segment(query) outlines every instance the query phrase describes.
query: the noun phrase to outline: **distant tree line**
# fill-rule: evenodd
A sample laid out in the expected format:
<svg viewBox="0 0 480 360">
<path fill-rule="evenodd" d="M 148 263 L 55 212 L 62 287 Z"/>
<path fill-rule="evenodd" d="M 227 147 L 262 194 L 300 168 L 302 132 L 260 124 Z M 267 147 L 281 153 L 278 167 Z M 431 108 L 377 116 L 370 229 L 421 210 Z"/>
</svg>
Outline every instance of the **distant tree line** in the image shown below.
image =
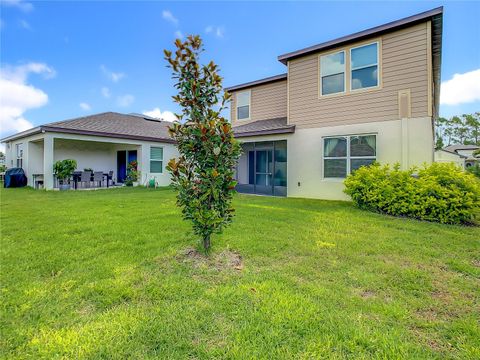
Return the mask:
<svg viewBox="0 0 480 360">
<path fill-rule="evenodd" d="M 480 112 L 476 112 L 472 114 L 464 114 L 460 116 L 454 116 L 448 119 L 441 117 L 437 119 L 435 124 L 436 128 L 436 149 L 440 149 L 446 146 L 455 144 L 472 145 L 480 145 Z"/>
</svg>

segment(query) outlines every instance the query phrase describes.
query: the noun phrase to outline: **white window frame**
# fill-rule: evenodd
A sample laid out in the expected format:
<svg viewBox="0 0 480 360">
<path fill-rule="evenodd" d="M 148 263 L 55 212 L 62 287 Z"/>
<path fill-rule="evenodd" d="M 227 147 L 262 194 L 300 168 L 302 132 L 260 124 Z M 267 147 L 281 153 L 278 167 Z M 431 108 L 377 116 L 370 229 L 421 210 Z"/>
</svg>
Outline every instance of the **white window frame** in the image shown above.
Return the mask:
<svg viewBox="0 0 480 360">
<path fill-rule="evenodd" d="M 239 121 L 246 121 L 251 119 L 251 90 L 247 90 L 243 91 L 240 91 L 235 94 L 236 98 L 235 99 L 235 118 Z M 248 93 L 248 105 L 249 109 L 248 116 L 247 118 L 238 118 L 238 107 L 239 109 L 238 102 L 238 96 L 243 93 Z M 242 105 L 242 107 L 245 106 L 247 105 Z"/>
<path fill-rule="evenodd" d="M 163 174 L 164 170 L 164 152 L 165 150 L 163 146 L 150 146 L 149 159 L 149 169 L 151 174 Z M 162 150 L 162 158 L 161 160 L 157 159 L 152 159 L 152 148 L 161 148 Z M 161 162 L 161 172 L 152 172 L 151 166 L 151 162 L 153 161 L 157 162 Z"/>
<path fill-rule="evenodd" d="M 319 86 L 319 92 L 321 97 L 335 96 L 338 95 L 345 94 L 347 90 L 347 60 L 346 56 L 347 54 L 345 50 L 338 50 L 340 51 L 336 51 L 321 55 L 318 61 L 318 65 L 320 69 Z M 340 73 L 333 74 L 327 75 L 323 75 L 323 69 L 321 65 L 322 61 L 322 57 L 324 57 L 336 54 L 343 52 L 344 54 L 344 67 L 343 71 L 344 77 L 344 87 L 343 91 L 334 93 L 327 94 L 323 94 L 323 90 L 322 81 L 324 76 L 328 76 L 340 74 Z"/>
<path fill-rule="evenodd" d="M 366 133 L 364 134 L 338 135 L 326 136 L 322 138 L 322 179 L 327 180 L 331 180 L 342 181 L 346 178 L 338 177 L 325 177 L 325 160 L 332 159 L 332 160 L 339 159 L 346 159 L 346 176 L 351 175 L 351 160 L 360 159 L 374 159 L 376 162 L 378 153 L 377 150 L 377 141 L 375 141 L 375 156 L 350 156 L 350 142 L 352 137 L 363 136 L 375 136 L 375 140 L 378 137 L 376 133 Z M 335 157 L 325 156 L 325 140 L 330 138 L 346 138 L 347 142 L 346 156 L 340 157 Z"/>
<path fill-rule="evenodd" d="M 349 64 L 350 86 L 350 92 L 354 92 L 361 91 L 368 89 L 374 89 L 380 87 L 380 41 L 374 41 L 372 42 L 363 44 L 353 47 L 349 49 Z M 363 66 L 355 68 L 353 68 L 352 59 L 352 50 L 372 45 L 372 44 L 376 44 L 377 46 L 376 63 Z M 367 87 L 363 87 L 358 89 L 353 89 L 353 71 L 362 69 L 367 68 L 373 66 L 377 66 L 377 85 Z"/>
<path fill-rule="evenodd" d="M 23 143 L 19 143 L 15 145 L 16 167 L 23 168 Z M 20 151 L 20 155 L 19 153 Z M 20 166 L 19 164 L 20 162 Z"/>
</svg>

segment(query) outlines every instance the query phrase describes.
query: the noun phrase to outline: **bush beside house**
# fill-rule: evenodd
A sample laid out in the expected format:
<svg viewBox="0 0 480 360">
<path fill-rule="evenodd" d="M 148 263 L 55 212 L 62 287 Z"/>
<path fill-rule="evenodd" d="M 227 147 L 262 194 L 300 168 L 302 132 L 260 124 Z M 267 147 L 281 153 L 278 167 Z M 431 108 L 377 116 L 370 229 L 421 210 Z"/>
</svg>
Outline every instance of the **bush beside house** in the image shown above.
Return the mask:
<svg viewBox="0 0 480 360">
<path fill-rule="evenodd" d="M 420 169 L 414 168 L 407 170 L 400 170 L 398 164 L 392 168 L 386 164 L 382 166 L 377 163 L 367 167 L 362 167 L 345 179 L 345 193 L 351 196 L 354 203 L 361 208 L 397 216 L 405 216 L 430 221 L 434 221 L 442 223 L 462 223 L 466 224 L 474 222 L 480 208 L 480 182 L 472 175 L 463 171 L 453 164 L 435 163 Z"/>
</svg>

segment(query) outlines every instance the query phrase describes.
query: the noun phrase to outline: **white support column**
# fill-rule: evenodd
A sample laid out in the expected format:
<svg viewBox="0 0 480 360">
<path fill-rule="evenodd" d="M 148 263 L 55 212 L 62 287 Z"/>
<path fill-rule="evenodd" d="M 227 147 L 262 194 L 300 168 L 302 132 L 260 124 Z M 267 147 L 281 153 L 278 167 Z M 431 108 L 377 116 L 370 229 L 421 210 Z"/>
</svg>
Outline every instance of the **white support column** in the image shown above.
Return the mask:
<svg viewBox="0 0 480 360">
<path fill-rule="evenodd" d="M 44 139 L 44 156 L 43 163 L 44 185 L 45 190 L 52 190 L 54 186 L 53 168 L 54 162 L 54 137 L 50 134 L 46 133 Z"/>
<path fill-rule="evenodd" d="M 140 185 L 144 185 L 148 182 L 149 176 L 149 162 L 150 146 L 146 144 L 141 144 L 143 145 L 139 146 L 139 150 L 137 155 L 138 165 L 139 171 L 141 172 L 139 182 Z"/>
</svg>

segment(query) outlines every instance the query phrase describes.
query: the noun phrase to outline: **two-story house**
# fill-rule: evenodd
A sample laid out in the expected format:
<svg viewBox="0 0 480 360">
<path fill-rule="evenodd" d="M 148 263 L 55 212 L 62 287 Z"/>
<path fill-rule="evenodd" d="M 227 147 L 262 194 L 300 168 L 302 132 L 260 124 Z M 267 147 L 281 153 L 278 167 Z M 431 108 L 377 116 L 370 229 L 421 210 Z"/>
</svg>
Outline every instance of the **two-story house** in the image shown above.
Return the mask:
<svg viewBox="0 0 480 360">
<path fill-rule="evenodd" d="M 329 199 L 345 199 L 343 179 L 354 170 L 375 161 L 392 164 L 399 163 L 404 168 L 433 162 L 434 152 L 434 120 L 438 115 L 439 102 L 443 7 L 432 10 L 370 29 L 279 56 L 278 60 L 286 66 L 287 73 L 226 88 L 232 94 L 231 119 L 236 136 L 242 143 L 243 153 L 237 168 L 238 191 L 243 192 L 270 195 Z"/>
</svg>

